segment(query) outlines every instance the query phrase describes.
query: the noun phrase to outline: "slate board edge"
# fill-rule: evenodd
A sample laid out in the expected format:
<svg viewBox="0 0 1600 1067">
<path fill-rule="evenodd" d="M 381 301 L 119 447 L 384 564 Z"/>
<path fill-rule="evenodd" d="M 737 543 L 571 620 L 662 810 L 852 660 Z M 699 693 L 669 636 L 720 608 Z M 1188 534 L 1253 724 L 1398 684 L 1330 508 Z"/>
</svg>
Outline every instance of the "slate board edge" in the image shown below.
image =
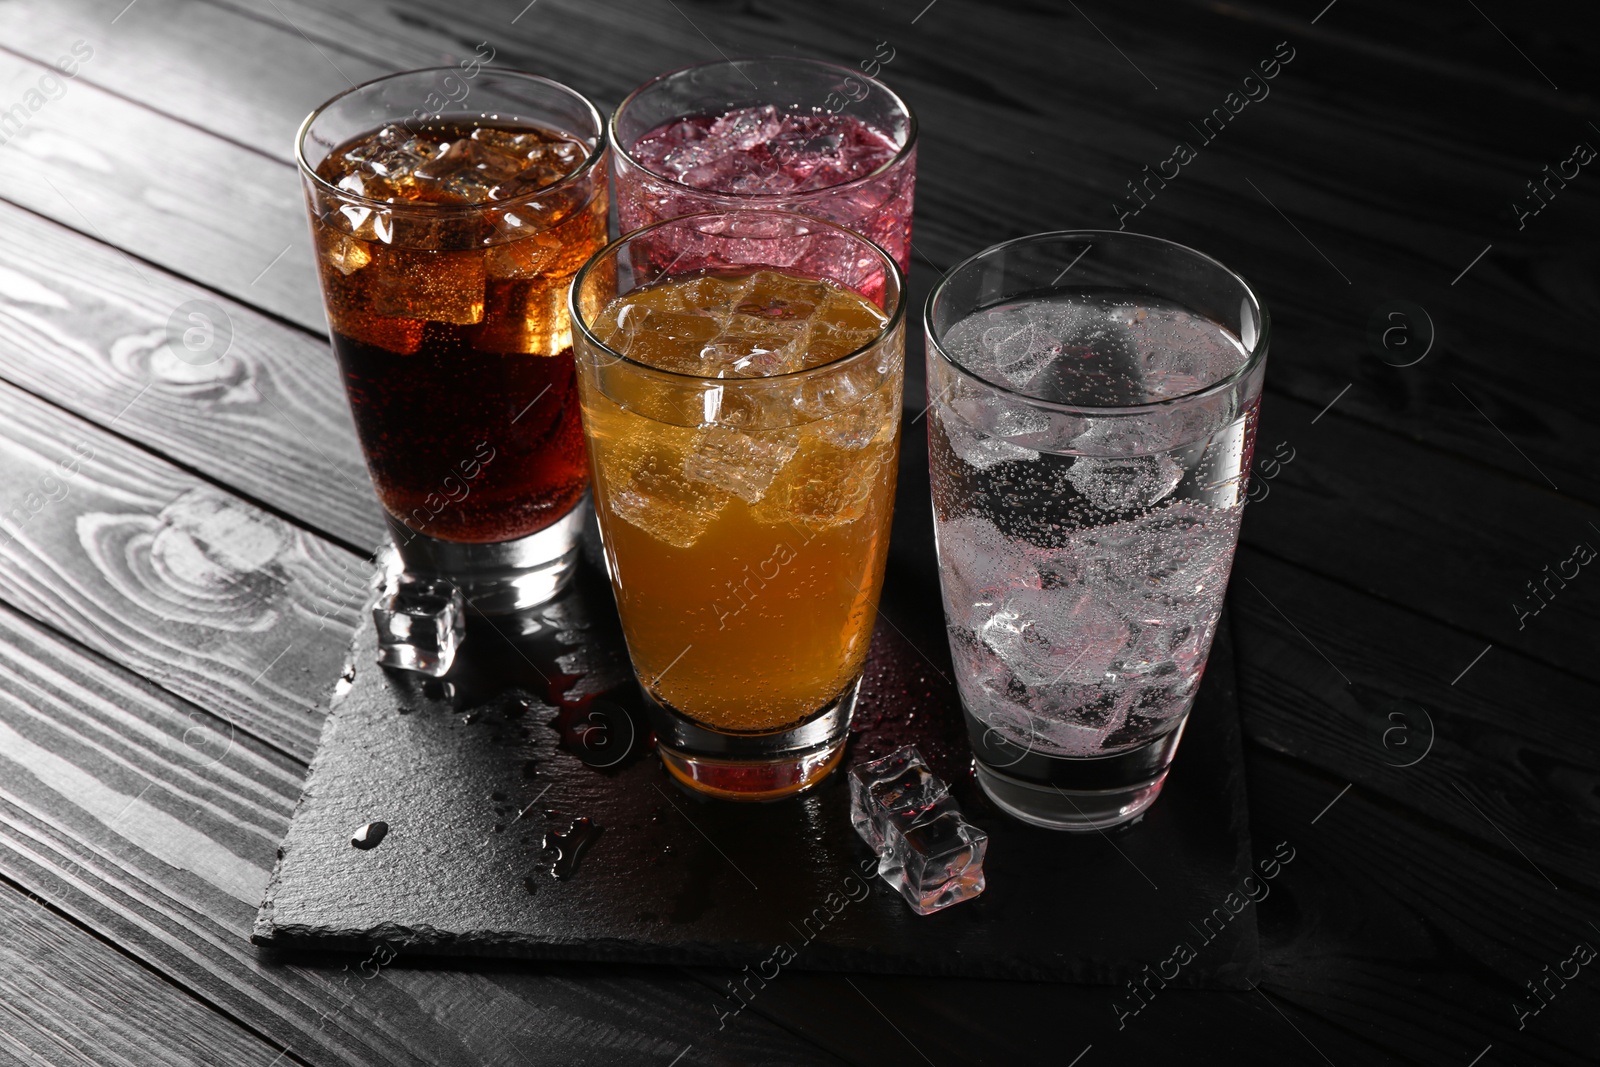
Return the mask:
<svg viewBox="0 0 1600 1067">
<path fill-rule="evenodd" d="M 338 718 L 336 710 L 344 695 L 338 687 L 354 665 L 364 626 L 370 625 L 371 611 L 379 593 L 386 565 L 380 561 L 369 581 L 368 594 L 363 603 L 356 632 L 352 636 L 342 661 L 340 676 L 328 684 L 323 691 L 326 696 L 326 711 L 316 749 L 303 780 L 307 785 L 316 779 L 317 769 L 331 748 L 330 742 L 337 729 Z M 274 922 L 274 906 L 296 819 L 313 794 L 309 788 L 303 787 L 293 809 L 283 837 L 276 851 L 273 869 L 263 892 L 263 898 L 253 925 L 250 941 L 259 946 L 272 946 L 282 943 L 279 939 L 280 928 Z M 372 559 L 383 560 L 385 552 L 392 551 L 387 541 L 374 550 Z"/>
</svg>

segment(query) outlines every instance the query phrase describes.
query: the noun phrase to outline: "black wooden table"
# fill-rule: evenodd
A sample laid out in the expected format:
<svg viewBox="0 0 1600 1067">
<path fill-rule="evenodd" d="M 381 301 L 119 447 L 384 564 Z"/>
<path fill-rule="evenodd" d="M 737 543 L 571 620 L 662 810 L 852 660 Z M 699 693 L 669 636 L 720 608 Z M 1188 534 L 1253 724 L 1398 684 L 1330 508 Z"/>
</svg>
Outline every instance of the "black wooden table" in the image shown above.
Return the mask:
<svg viewBox="0 0 1600 1067">
<path fill-rule="evenodd" d="M 1600 542 L 1594 343 L 1600 185 L 1596 55 L 1584 5 L 1496 0 L 1171 0 L 1165 3 L 909 0 L 862 6 L 752 0 L 500 0 L 479 4 L 392 0 L 0 0 L 0 1061 L 33 1064 L 384 1064 L 1259 1063 L 1575 1064 L 1596 1062 L 1600 938 L 1600 577 L 1588 564 Z M 1276 320 L 1257 471 L 1231 598 L 1255 843 L 1264 856 L 1283 841 L 1297 856 L 1258 908 L 1266 977 L 1250 992 L 1159 991 L 1119 1024 L 1111 988 L 787 973 L 723 1029 L 711 1005 L 724 976 L 685 968 L 270 959 L 249 945 L 249 930 L 324 715 L 320 703 L 359 618 L 363 560 L 383 535 L 327 347 L 292 152 L 295 125 L 321 99 L 378 73 L 479 55 L 566 81 L 608 108 L 651 73 L 724 54 L 792 53 L 855 65 L 893 47 L 884 76 L 914 104 L 922 124 L 912 298 L 920 305 L 937 274 L 981 246 L 1042 229 L 1124 226 L 1203 248 L 1259 284 Z M 227 333 L 228 355 L 202 367 L 176 358 L 168 341 L 197 303 Z M 1182 908 L 1180 887 L 1150 895 L 1151 910 Z"/>
</svg>

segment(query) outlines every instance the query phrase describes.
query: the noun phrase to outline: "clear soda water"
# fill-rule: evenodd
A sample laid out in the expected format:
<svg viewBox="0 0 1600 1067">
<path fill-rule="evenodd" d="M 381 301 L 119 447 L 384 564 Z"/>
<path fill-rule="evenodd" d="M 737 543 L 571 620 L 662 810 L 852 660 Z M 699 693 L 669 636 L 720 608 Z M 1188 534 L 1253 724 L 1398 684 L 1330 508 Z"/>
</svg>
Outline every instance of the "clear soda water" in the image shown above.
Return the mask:
<svg viewBox="0 0 1600 1067">
<path fill-rule="evenodd" d="M 1068 759 L 1125 753 L 1166 735 L 1181 723 L 1195 696 L 1221 610 L 1245 499 L 1258 400 L 1239 407 L 1232 389 L 1197 392 L 1245 367 L 1249 352 L 1234 333 L 1187 308 L 1142 294 L 1106 289 L 1052 291 L 983 309 L 954 324 L 945 334 L 943 348 L 953 360 L 985 381 L 975 382 L 929 354 L 931 473 L 943 596 L 958 683 L 967 713 L 1019 751 Z M 1182 397 L 1183 403 L 1116 411 Z"/>
</svg>

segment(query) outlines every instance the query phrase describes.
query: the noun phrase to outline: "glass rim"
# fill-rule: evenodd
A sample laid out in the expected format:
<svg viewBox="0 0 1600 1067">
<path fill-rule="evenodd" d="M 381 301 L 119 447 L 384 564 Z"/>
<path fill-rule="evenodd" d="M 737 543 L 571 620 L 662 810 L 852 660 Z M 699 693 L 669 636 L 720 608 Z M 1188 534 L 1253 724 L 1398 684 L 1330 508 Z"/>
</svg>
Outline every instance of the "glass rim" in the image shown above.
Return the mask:
<svg viewBox="0 0 1600 1067">
<path fill-rule="evenodd" d="M 934 286 L 924 307 L 923 320 L 925 341 L 941 360 L 962 376 L 1031 406 L 1072 415 L 1099 417 L 1146 414 L 1189 403 L 1228 390 L 1253 373 L 1265 360 L 1270 332 L 1270 315 L 1255 288 L 1243 277 L 1214 258 L 1176 241 L 1127 231 L 1081 229 L 1052 231 L 1022 236 L 986 248 L 953 265 Z M 1090 405 L 1050 401 L 991 380 L 966 367 L 948 352 L 933 324 L 933 309 L 959 270 L 1017 245 L 1074 239 L 1107 239 L 1148 243 L 1174 249 L 1218 269 L 1238 284 L 1261 323 L 1254 345 L 1246 346 L 1247 358 L 1237 369 L 1190 392 L 1133 405 Z"/>
<path fill-rule="evenodd" d="M 770 382 L 795 381 L 832 369 L 861 357 L 881 345 L 905 320 L 906 302 L 905 275 L 892 256 L 870 239 L 835 223 L 797 212 L 771 209 L 739 208 L 730 210 L 701 212 L 662 220 L 622 235 L 602 247 L 574 274 L 567 297 L 570 322 L 589 343 L 616 360 L 631 367 L 685 382 L 714 383 L 720 386 L 748 387 Z M 840 232 L 871 250 L 886 268 L 886 277 L 894 277 L 896 305 L 877 334 L 869 341 L 847 353 L 819 365 L 777 374 L 745 378 L 718 378 L 665 369 L 630 358 L 596 337 L 579 308 L 579 293 L 590 272 L 606 257 L 619 253 L 622 247 L 632 240 L 667 226 L 714 218 L 732 216 L 783 217 L 802 221 L 806 224 Z M 842 289 L 850 287 L 828 279 Z"/>
<path fill-rule="evenodd" d="M 421 216 L 464 215 L 516 207 L 574 186 L 587 177 L 605 154 L 607 142 L 605 119 L 589 98 L 566 84 L 541 75 L 510 69 L 484 70 L 480 73 L 540 83 L 566 94 L 583 105 L 592 121 L 596 143 L 580 165 L 558 181 L 514 198 L 476 203 L 446 204 L 415 201 L 394 202 L 372 198 L 346 190 L 326 180 L 311 167 L 305 155 L 305 148 L 312 124 L 342 100 L 375 84 L 413 75 L 459 71 L 455 64 L 392 72 L 370 79 L 338 93 L 313 109 L 302 122 L 296 134 L 295 155 L 299 171 L 323 193 L 369 208 Z"/>
<path fill-rule="evenodd" d="M 768 54 L 736 57 L 691 64 L 658 74 L 635 88 L 620 103 L 605 123 L 606 139 L 615 154 L 632 166 L 670 186 L 704 196 L 757 204 L 801 201 L 831 194 L 880 177 L 902 163 L 916 148 L 919 124 L 915 113 L 907 102 L 884 82 L 863 72 L 828 61 L 808 57 L 773 55 Z M 661 173 L 645 165 L 622 143 L 617 130 L 618 121 L 626 109 L 643 93 L 668 79 L 696 70 L 753 62 L 780 62 L 838 71 L 867 82 L 883 92 L 906 117 L 908 122 L 906 140 L 891 158 L 866 174 L 817 189 L 790 193 L 739 193 L 702 189 Z"/>
</svg>

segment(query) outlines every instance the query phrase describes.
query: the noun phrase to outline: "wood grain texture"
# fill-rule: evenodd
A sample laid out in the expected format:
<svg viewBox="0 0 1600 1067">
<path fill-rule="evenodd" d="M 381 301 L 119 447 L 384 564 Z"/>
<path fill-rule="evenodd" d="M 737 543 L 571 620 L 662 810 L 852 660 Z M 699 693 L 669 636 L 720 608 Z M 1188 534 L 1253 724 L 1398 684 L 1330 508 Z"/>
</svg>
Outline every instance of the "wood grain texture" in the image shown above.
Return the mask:
<svg viewBox="0 0 1600 1067">
<path fill-rule="evenodd" d="M 1404 612 L 1248 549 L 1240 553 L 1230 602 L 1240 654 L 1241 699 L 1247 738 L 1383 796 L 1398 809 L 1410 811 L 1501 853 L 1509 865 L 1535 863 L 1558 883 L 1600 893 L 1600 729 L 1591 715 L 1571 712 L 1596 706 L 1596 686 L 1549 669 L 1512 650 L 1495 647 L 1472 666 L 1485 645 L 1472 636 L 1423 627 Z"/>
<path fill-rule="evenodd" d="M 253 305 L 321 333 L 325 327 L 298 177 L 287 165 L 74 79 L 58 97 L 46 100 L 0 148 L 0 191 L 6 199 L 124 250 L 122 268 L 137 282 L 144 283 L 143 259 L 225 292 L 248 295 Z M 56 77 L 54 51 L 39 62 L 0 51 L 0 101 L 26 100 L 44 77 Z"/>
<path fill-rule="evenodd" d="M 573 967 L 479 967 L 463 972 L 386 959 L 283 962 L 259 954 L 247 941 L 255 910 L 300 787 L 304 766 L 230 728 L 228 723 L 80 650 L 8 609 L 0 608 L 0 639 L 9 651 L 0 668 L 0 874 L 159 972 L 176 986 L 266 1035 L 309 1063 L 410 1064 L 593 1064 L 667 1061 L 693 1043 L 696 1063 L 813 1065 L 836 1062 L 769 1025 L 718 1034 L 699 983 L 675 972 Z M 40 928 L 19 949 L 38 967 L 49 961 L 43 946 L 66 935 L 56 916 L 27 904 Z M 112 996 L 116 986 L 95 982 L 90 995 Z"/>
<path fill-rule="evenodd" d="M 0 1057 L 12 1062 L 105 1067 L 138 1067 L 153 1063 L 207 1067 L 222 1063 L 251 1067 L 269 1067 L 282 1050 L 245 1031 L 47 909 L 39 901 L 6 885 L 0 885 Z"/>
<path fill-rule="evenodd" d="M 5 528 L 0 540 L 0 598 L 274 745 L 304 758 L 314 746 L 322 717 L 319 702 L 337 675 L 365 593 L 368 571 L 356 556 L 249 504 L 7 384 L 0 384 L 0 500 Z"/>
<path fill-rule="evenodd" d="M 1600 563 L 1600 508 L 1447 453 L 1413 447 L 1401 435 L 1352 419 L 1319 418 L 1319 408 L 1277 395 L 1262 404 L 1253 495 L 1243 527 L 1243 542 L 1480 638 L 1520 652 L 1550 667 L 1600 681 L 1600 572 L 1582 564 L 1581 544 Z M 1529 684 L 1537 688 L 1541 671 L 1529 664 Z M 1249 594 L 1235 585 L 1235 597 Z"/>
<path fill-rule="evenodd" d="M 293 165 L 295 136 L 300 122 L 313 108 L 340 92 L 395 68 L 340 49 L 336 65 L 320 54 L 265 4 L 249 17 L 193 0 L 139 0 L 135 5 L 97 0 L 9 0 L 0 6 L 0 38 L 6 50 L 50 63 L 81 39 L 94 49 L 93 58 L 81 64 L 75 82 L 99 87 L 206 130 L 254 152 Z M 439 62 L 416 56 L 411 66 Z M 226 82 L 216 81 L 218 72 L 226 72 Z"/>
<path fill-rule="evenodd" d="M 374 545 L 388 536 L 357 445 L 337 367 L 326 343 L 152 267 L 142 267 L 143 281 L 127 272 L 116 250 L 10 205 L 0 203 L 0 225 L 8 235 L 0 254 L 0 376 L 95 423 L 114 424 L 117 433 L 309 526 L 357 546 Z M 198 329 L 194 350 L 185 346 L 184 333 Z"/>
<path fill-rule="evenodd" d="M 133 53 L 175 21 L 195 44 L 178 82 L 157 86 L 128 55 L 80 76 L 227 138 L 272 144 L 307 111 L 306 92 L 281 89 L 240 40 L 279 50 L 317 86 L 351 65 L 372 69 L 449 61 L 489 40 L 500 64 L 551 73 L 609 107 L 651 72 L 718 55 L 795 50 L 852 65 L 885 38 L 898 50 L 885 76 L 913 100 L 923 119 L 914 300 L 919 305 L 936 271 L 991 242 L 1052 227 L 1117 225 L 1111 206 L 1182 138 L 1199 144 L 1201 157 L 1155 196 L 1131 227 L 1203 248 L 1260 283 L 1276 316 L 1278 352 L 1268 386 L 1320 407 L 1349 385 L 1337 412 L 1387 426 L 1537 483 L 1548 477 L 1590 501 L 1600 501 L 1600 482 L 1581 459 L 1587 413 L 1578 399 L 1599 384 L 1575 340 L 1598 303 L 1593 257 L 1565 240 L 1571 230 L 1600 222 L 1600 184 L 1574 182 L 1547 211 L 1519 230 L 1510 206 L 1545 163 L 1558 162 L 1587 131 L 1573 97 L 1552 91 L 1530 70 L 1485 78 L 1491 36 L 1514 60 L 1515 53 L 1476 12 L 1413 15 L 1455 43 L 1458 58 L 1447 63 L 1391 46 L 1394 31 L 1368 9 L 1337 29 L 1262 12 L 1198 4 L 1146 3 L 1092 14 L 1015 3 L 1002 9 L 1008 32 L 996 33 L 986 9 L 947 2 L 913 26 L 905 11 L 764 4 L 598 5 L 548 0 L 520 14 L 487 7 L 441 13 L 425 0 L 332 11 L 298 0 L 265 15 L 239 5 L 191 19 L 168 0 L 105 27 L 108 52 L 124 31 Z M 1380 360 L 1371 324 L 1402 297 L 1424 307 L 1438 335 L 1427 362 L 1401 371 Z M 1268 95 L 1208 145 L 1191 128 L 1288 36 L 1297 52 Z M 51 39 L 92 31 L 116 4 L 76 0 L 42 21 L 20 6 L 11 17 L 31 27 L 10 46 L 49 62 Z M 1537 310 L 1506 338 L 1489 289 Z M 297 197 L 262 206 L 284 216 L 269 231 L 297 235 Z M 277 311 L 278 306 L 212 269 L 207 281 Z M 230 104 L 215 108 L 183 86 L 201 79 Z M 239 233 L 264 263 L 285 246 Z M 311 280 L 298 245 L 279 268 Z M 1489 243 L 1496 247 L 1459 286 L 1450 282 Z M 163 248 L 153 258 L 183 270 L 184 250 Z M 291 315 L 316 326 L 321 314 L 308 302 Z M 1504 372 L 1508 343 L 1522 355 L 1515 375 Z M 189 240 L 177 233 L 145 239 L 163 245 Z M 234 173 L 231 145 L 215 169 Z M 1506 446 L 1503 430 L 1532 461 Z M 990 166 L 971 166 L 975 149 Z"/>
</svg>

